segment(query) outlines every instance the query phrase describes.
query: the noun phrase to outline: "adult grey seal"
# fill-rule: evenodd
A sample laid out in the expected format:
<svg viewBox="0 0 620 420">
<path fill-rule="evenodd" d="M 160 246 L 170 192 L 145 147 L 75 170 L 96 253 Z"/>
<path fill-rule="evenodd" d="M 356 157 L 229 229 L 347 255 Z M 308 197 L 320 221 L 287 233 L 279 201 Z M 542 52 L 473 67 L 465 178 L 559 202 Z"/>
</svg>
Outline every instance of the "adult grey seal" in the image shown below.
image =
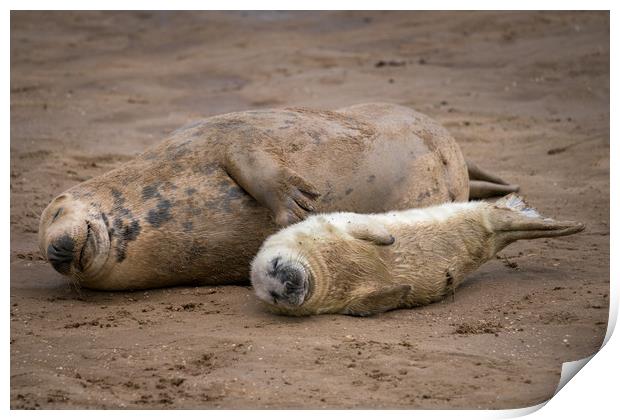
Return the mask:
<svg viewBox="0 0 620 420">
<path fill-rule="evenodd" d="M 513 191 L 517 188 L 465 162 L 457 144 L 445 129 L 428 117 L 406 107 L 383 103 L 357 105 L 335 111 L 322 111 L 299 108 L 239 112 L 216 116 L 173 132 L 168 138 L 117 169 L 75 186 L 54 199 L 42 213 L 39 232 L 40 250 L 57 271 L 71 277 L 76 284 L 91 288 L 112 290 L 135 289 L 188 284 L 222 284 L 247 280 L 249 263 L 264 239 L 278 228 L 303 219 L 311 212 L 351 211 L 365 213 L 411 208 Z"/>
</svg>

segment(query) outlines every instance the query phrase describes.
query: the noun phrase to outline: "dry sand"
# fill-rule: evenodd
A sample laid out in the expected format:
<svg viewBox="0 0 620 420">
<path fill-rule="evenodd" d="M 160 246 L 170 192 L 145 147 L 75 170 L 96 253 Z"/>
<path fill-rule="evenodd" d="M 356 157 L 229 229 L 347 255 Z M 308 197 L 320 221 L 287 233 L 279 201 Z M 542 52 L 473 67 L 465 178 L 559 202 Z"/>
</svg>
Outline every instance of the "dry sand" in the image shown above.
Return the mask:
<svg viewBox="0 0 620 420">
<path fill-rule="evenodd" d="M 518 408 L 548 400 L 558 384 L 561 363 L 589 356 L 600 347 L 607 325 L 609 282 L 609 13 L 603 13 L 134 13 L 11 13 L 11 408 Z M 586 222 L 587 231 L 571 237 L 514 244 L 473 275 L 451 300 L 414 310 L 400 310 L 365 319 L 335 315 L 293 320 L 266 314 L 246 286 L 192 287 L 123 293 L 76 291 L 43 260 L 37 249 L 38 217 L 47 203 L 66 188 L 122 164 L 181 125 L 214 114 L 253 108 L 296 106 L 333 108 L 368 101 L 388 101 L 411 106 L 439 120 L 454 134 L 468 158 L 522 187 L 523 195 L 545 215 Z"/>
</svg>

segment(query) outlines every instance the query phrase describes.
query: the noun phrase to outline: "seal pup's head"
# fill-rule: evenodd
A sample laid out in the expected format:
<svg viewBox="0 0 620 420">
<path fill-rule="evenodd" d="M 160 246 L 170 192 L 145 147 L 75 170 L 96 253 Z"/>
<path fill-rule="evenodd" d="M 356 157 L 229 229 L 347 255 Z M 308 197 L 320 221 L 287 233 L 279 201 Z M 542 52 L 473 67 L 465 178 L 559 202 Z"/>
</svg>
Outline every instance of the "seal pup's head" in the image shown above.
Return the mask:
<svg viewBox="0 0 620 420">
<path fill-rule="evenodd" d="M 105 222 L 99 212 L 85 202 L 65 193 L 55 198 L 41 214 L 39 229 L 39 246 L 41 254 L 48 260 L 56 271 L 77 280 L 85 277 L 90 278 L 96 277 L 101 273 L 110 253 L 110 240 Z"/>
<path fill-rule="evenodd" d="M 377 248 L 393 244 L 396 239 L 377 225 L 368 225 L 366 216 L 350 213 L 336 213 L 329 215 L 317 215 L 281 230 L 266 239 L 251 265 L 251 281 L 257 296 L 271 312 L 296 316 L 323 313 L 347 313 L 347 308 L 369 292 L 377 289 L 377 284 L 389 284 L 387 268 Z M 355 313 L 362 314 L 363 310 Z"/>
<path fill-rule="evenodd" d="M 267 304 L 292 308 L 301 306 L 311 296 L 312 276 L 309 262 L 295 249 L 288 249 L 282 246 L 270 246 L 256 256 L 251 267 L 251 280 L 257 297 Z"/>
<path fill-rule="evenodd" d="M 295 316 L 316 313 L 326 306 L 330 306 L 330 297 L 334 295 L 333 291 L 334 277 L 338 271 L 331 262 L 331 252 L 338 249 L 337 243 L 341 242 L 341 236 L 345 233 L 333 227 L 323 216 L 311 216 L 304 221 L 285 228 L 267 238 L 251 263 L 251 281 L 256 295 L 271 312 Z M 332 270 L 327 270 L 328 264 Z"/>
</svg>

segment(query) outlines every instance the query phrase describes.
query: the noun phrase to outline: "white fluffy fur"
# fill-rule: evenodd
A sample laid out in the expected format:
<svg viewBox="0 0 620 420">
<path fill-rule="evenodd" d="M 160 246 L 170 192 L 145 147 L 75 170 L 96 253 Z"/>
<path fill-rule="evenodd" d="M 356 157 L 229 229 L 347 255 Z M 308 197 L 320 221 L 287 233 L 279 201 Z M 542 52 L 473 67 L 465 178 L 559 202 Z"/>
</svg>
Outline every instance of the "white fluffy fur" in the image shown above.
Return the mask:
<svg viewBox="0 0 620 420">
<path fill-rule="evenodd" d="M 379 224 L 384 226 L 410 224 L 430 222 L 441 222 L 465 212 L 475 210 L 487 204 L 483 202 L 468 202 L 464 203 L 447 203 L 442 205 L 419 209 L 414 209 L 384 213 L 368 214 L 362 214 L 346 212 L 313 215 L 304 221 L 290 226 L 281 230 L 266 240 L 263 247 L 269 246 L 271 241 L 281 243 L 286 242 L 286 237 L 293 238 L 296 233 L 302 232 L 310 234 L 314 231 L 318 230 L 321 224 L 326 221 L 336 227 L 345 231 L 349 228 L 353 226 L 367 225 L 368 223 Z"/>
<path fill-rule="evenodd" d="M 375 228 L 382 227 L 389 231 L 391 226 L 397 225 L 401 226 L 429 222 L 441 222 L 466 212 L 474 211 L 488 204 L 483 202 L 468 202 L 464 203 L 451 203 L 425 208 L 374 214 L 361 214 L 346 212 L 313 215 L 304 221 L 290 226 L 281 230 L 266 240 L 252 262 L 251 267 L 251 280 L 256 294 L 262 301 L 272 302 L 271 291 L 276 291 L 283 287 L 278 280 L 269 275 L 271 261 L 275 258 L 280 257 L 286 262 L 302 265 L 306 263 L 299 254 L 295 238 L 296 234 L 303 233 L 311 235 L 320 233 L 325 222 L 346 233 L 351 228 L 370 225 Z"/>
</svg>

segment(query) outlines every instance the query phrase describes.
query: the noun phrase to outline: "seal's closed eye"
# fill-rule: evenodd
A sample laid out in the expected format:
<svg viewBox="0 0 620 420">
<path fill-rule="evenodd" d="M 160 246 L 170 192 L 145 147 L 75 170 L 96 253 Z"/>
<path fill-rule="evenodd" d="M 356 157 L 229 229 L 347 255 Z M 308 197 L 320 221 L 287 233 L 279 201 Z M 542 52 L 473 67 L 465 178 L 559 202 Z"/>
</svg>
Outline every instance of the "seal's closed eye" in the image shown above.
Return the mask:
<svg viewBox="0 0 620 420">
<path fill-rule="evenodd" d="M 279 257 L 276 257 L 271 261 L 272 273 L 269 274 L 276 276 L 275 275 L 275 271 L 276 273 L 278 269 L 278 265 L 281 260 L 281 257 L 277 256 Z"/>
</svg>

